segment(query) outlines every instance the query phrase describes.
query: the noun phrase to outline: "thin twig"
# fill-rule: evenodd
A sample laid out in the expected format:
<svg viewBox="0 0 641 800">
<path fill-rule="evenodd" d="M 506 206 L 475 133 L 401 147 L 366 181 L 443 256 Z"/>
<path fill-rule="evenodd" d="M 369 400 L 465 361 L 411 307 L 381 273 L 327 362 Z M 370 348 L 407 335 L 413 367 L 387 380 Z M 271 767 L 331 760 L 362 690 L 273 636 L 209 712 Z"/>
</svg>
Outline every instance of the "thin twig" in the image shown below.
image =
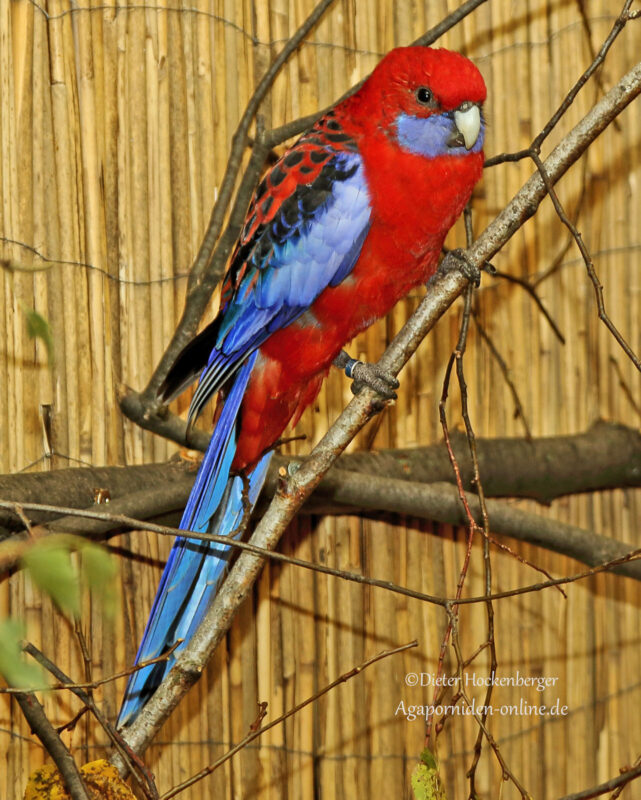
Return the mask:
<svg viewBox="0 0 641 800">
<path fill-rule="evenodd" d="M 126 677 L 139 670 L 151 665 L 167 661 L 176 648 L 181 644 L 183 640 L 179 639 L 169 649 L 159 656 L 142 661 L 131 667 L 106 677 L 88 682 L 73 682 L 69 679 L 56 684 L 47 685 L 47 691 L 64 691 L 87 690 L 87 696 L 89 696 L 89 691 L 116 680 Z M 31 644 L 26 644 L 24 650 L 38 660 L 38 655 L 39 651 Z M 13 687 L 4 687 L 0 689 L 0 693 L 14 694 L 24 691 Z M 46 668 L 51 671 L 50 666 L 46 665 Z"/>
<path fill-rule="evenodd" d="M 616 39 L 630 19 L 629 12 L 633 0 L 625 0 L 623 7 L 612 28 L 595 57 L 587 68 L 567 94 L 560 105 L 540 132 L 533 141 L 530 149 L 539 154 L 541 146 L 572 104 L 580 91 L 597 69 L 602 65 L 609 50 Z"/>
<path fill-rule="evenodd" d="M 393 649 L 384 651 L 369 659 L 340 676 L 315 694 L 300 703 L 276 719 L 264 726 L 253 729 L 237 744 L 215 762 L 161 796 L 160 800 L 169 800 L 196 783 L 211 774 L 234 755 L 264 733 L 283 722 L 323 696 L 342 683 L 346 682 L 360 673 L 368 667 L 381 660 L 400 653 L 417 646 L 418 642 L 414 640 L 406 644 Z"/>
<path fill-rule="evenodd" d="M 86 682 L 91 683 L 93 679 L 92 672 L 92 661 L 91 654 L 81 624 L 80 619 L 76 616 L 73 621 L 74 632 L 81 652 L 84 669 L 84 678 Z M 89 742 L 90 726 L 90 717 L 85 717 L 85 740 Z M 88 689 L 88 697 L 93 701 L 92 689 Z"/>
<path fill-rule="evenodd" d="M 508 545 L 498 540 L 493 536 L 489 536 L 488 539 L 492 545 L 509 554 L 513 558 L 517 560 L 521 563 L 538 572 L 550 580 L 554 580 L 552 576 L 547 570 L 525 558 L 525 557 L 511 549 Z M 561 586 L 557 586 L 556 587 L 565 599 L 567 595 Z"/>
<path fill-rule="evenodd" d="M 494 592 L 490 595 L 462 598 L 457 601 L 459 605 L 474 604 L 488 600 L 498 600 L 543 590 L 548 588 L 566 585 L 588 578 L 605 571 L 609 571 L 622 564 L 641 560 L 641 548 L 631 551 L 626 555 L 584 571 L 560 578 L 547 580 L 539 583 L 500 592 Z"/>
<path fill-rule="evenodd" d="M 574 242 L 574 238 L 571 232 L 569 232 L 564 244 L 551 263 L 544 271 L 533 279 L 529 285 L 537 297 L 536 291 L 540 284 L 547 280 L 560 269 L 567 254 Z M 582 166 L 582 173 L 580 193 L 575 205 L 571 218 L 575 227 L 577 226 L 581 212 L 587 193 L 587 184 L 589 168 L 588 160 L 584 159 Z M 613 124 L 619 121 L 616 119 Z"/>
<path fill-rule="evenodd" d="M 634 767 L 628 770 L 624 771 L 618 776 L 591 788 L 568 795 L 564 796 L 558 800 L 589 800 L 626 785 L 637 778 L 641 776 L 641 763 L 637 763 Z"/>
<path fill-rule="evenodd" d="M 605 309 L 603 289 L 598 277 L 590 254 L 574 222 L 569 218 L 560 201 L 540 156 L 541 146 L 551 132 L 571 105 L 581 89 L 587 82 L 591 76 L 602 64 L 610 48 L 629 20 L 633 18 L 630 12 L 632 0 L 626 0 L 622 10 L 596 56 L 565 97 L 560 105 L 540 132 L 531 143 L 530 147 L 513 154 L 505 154 L 486 161 L 486 166 L 492 166 L 496 164 L 528 157 L 534 161 L 552 201 L 558 217 L 570 232 L 580 251 L 595 292 L 599 319 L 604 323 L 612 335 L 637 369 L 641 372 L 641 359 L 632 349 L 610 318 Z"/>
<path fill-rule="evenodd" d="M 558 217 L 571 233 L 581 253 L 590 279 L 594 287 L 599 318 L 605 325 L 636 368 L 641 372 L 641 358 L 636 354 L 611 320 L 605 309 L 603 287 L 598 277 L 590 254 L 579 231 L 569 218 L 561 203 L 550 179 L 546 172 L 545 167 L 538 154 L 533 150 L 530 156 L 535 163 L 544 182 Z"/>
<path fill-rule="evenodd" d="M 392 592 L 437 604 L 444 604 L 442 598 L 411 590 L 394 583 L 364 576 L 358 573 L 352 573 L 322 564 L 309 562 L 295 557 L 269 550 L 251 543 L 236 540 L 231 537 L 214 534 L 192 532 L 138 520 L 121 515 L 115 515 L 117 521 L 132 528 L 169 536 L 188 536 L 194 539 L 220 544 L 245 551 L 252 555 L 296 566 L 362 584 L 385 589 Z M 100 512 L 60 508 L 61 511 L 94 519 Z M 25 503 L 24 507 L 44 511 L 53 511 L 56 507 L 43 504 Z M 116 677 L 128 674 L 143 666 L 139 664 L 136 668 L 125 671 Z M 157 659 L 151 659 L 147 664 L 153 663 L 157 660 L 166 660 L 167 653 Z M 0 500 L 0 507 L 11 505 Z M 94 682 L 90 686 L 99 685 L 99 682 Z M 0 689 L 0 693 L 11 690 Z M 72 688 L 66 686 L 52 688 Z"/>
<path fill-rule="evenodd" d="M 558 340 L 565 345 L 565 338 L 559 327 L 546 308 L 536 290 L 536 281 L 533 286 L 528 281 L 513 275 L 497 270 L 496 269 L 492 276 L 498 279 L 502 279 L 520 286 L 531 296 L 541 313 L 549 324 Z"/>
<path fill-rule="evenodd" d="M 505 760 L 498 744 L 487 727 L 487 716 L 488 692 L 486 697 L 483 714 L 479 715 L 475 710 L 471 701 L 464 688 L 465 684 L 462 673 L 462 665 L 464 661 L 462 656 L 460 642 L 457 629 L 455 629 L 456 634 L 453 638 L 453 645 L 455 649 L 458 665 L 458 691 L 466 704 L 472 716 L 479 727 L 479 736 L 477 743 L 482 735 L 486 738 L 501 767 L 503 780 L 510 780 L 521 794 L 522 800 L 532 800 L 531 796 L 512 771 Z M 477 748 L 480 755 L 480 750 L 475 744 L 475 760 L 468 773 L 471 787 L 470 798 L 474 800 L 478 795 L 474 787 L 474 778 L 477 759 Z M 487 602 L 490 603 L 489 595 L 486 595 Z"/>
<path fill-rule="evenodd" d="M 562 102 L 538 135 L 534 139 L 529 147 L 512 153 L 504 153 L 486 160 L 485 167 L 491 167 L 499 164 L 519 161 L 525 158 L 530 158 L 533 150 L 539 155 L 541 146 L 546 139 L 572 104 L 581 89 L 587 82 L 591 76 L 601 65 L 615 40 L 629 21 L 636 18 L 637 14 L 630 11 L 632 0 L 626 0 L 622 10 L 596 56 L 587 68 L 567 94 Z"/>
<path fill-rule="evenodd" d="M 615 789 L 609 799 L 610 800 L 617 800 L 620 796 L 624 789 L 627 783 L 622 783 Z M 641 765 L 641 754 L 635 761 L 631 768 L 635 768 Z M 631 769 L 630 767 L 623 767 L 620 771 L 623 775 Z"/>
<path fill-rule="evenodd" d="M 619 386 L 631 405 L 633 409 L 640 418 L 641 416 L 641 406 L 634 396 L 624 377 L 620 366 L 616 358 L 612 354 L 609 357 L 609 362 L 613 367 L 617 375 Z"/>
<path fill-rule="evenodd" d="M 505 382 L 510 390 L 515 408 L 514 416 L 520 420 L 524 428 L 526 440 L 532 441 L 532 435 L 525 412 L 508 366 L 489 335 L 480 321 L 478 315 L 473 312 L 472 316 L 479 334 L 490 350 L 492 355 L 498 364 Z"/>
<path fill-rule="evenodd" d="M 446 446 L 455 478 L 459 499 L 465 510 L 466 522 L 468 529 L 466 549 L 456 588 L 455 601 L 461 597 L 462 591 L 470 560 L 474 534 L 479 527 L 470 508 L 461 477 L 460 468 L 452 447 L 446 411 L 446 405 L 453 366 L 459 363 L 465 348 L 470 314 L 473 288 L 470 284 L 466 289 L 464 311 L 457 345 L 448 362 L 444 378 L 439 408 L 439 416 Z M 442 675 L 446 651 L 453 629 L 458 623 L 458 612 L 456 602 L 448 610 L 448 622 L 441 643 L 437 664 L 437 680 Z M 433 716 L 431 712 L 426 719 L 425 747 L 429 747 L 433 726 Z M 432 708 L 437 707 L 440 697 L 444 694 L 445 687 L 440 687 L 436 680 Z M 436 735 L 442 728 L 442 722 L 440 719 L 436 729 Z"/>
<path fill-rule="evenodd" d="M 591 59 L 596 61 L 597 55 L 592 39 L 592 26 L 585 5 L 585 0 L 576 0 L 584 30 L 586 40 Z M 603 71 L 599 68 L 595 74 L 595 81 L 597 86 L 597 90 L 605 94 L 607 90 L 603 81 Z M 622 130 L 617 119 L 613 124 L 617 131 Z"/>
</svg>

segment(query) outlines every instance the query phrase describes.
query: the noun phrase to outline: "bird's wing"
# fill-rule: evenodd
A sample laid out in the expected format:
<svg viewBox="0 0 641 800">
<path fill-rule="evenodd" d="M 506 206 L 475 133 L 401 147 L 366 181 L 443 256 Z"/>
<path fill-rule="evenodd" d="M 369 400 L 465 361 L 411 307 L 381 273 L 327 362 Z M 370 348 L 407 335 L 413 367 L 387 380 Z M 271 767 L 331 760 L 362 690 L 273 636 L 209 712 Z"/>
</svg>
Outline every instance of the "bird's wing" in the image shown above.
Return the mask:
<svg viewBox="0 0 641 800">
<path fill-rule="evenodd" d="M 329 114 L 290 149 L 263 179 L 254 196 L 222 290 L 221 310 L 217 318 L 182 352 L 160 391 L 164 398 L 173 396 L 205 367 L 190 410 L 190 418 L 196 417 L 205 404 L 238 368 L 248 354 L 254 351 L 274 332 L 290 324 L 308 308 L 324 289 L 337 285 L 351 272 L 358 258 L 370 224 L 370 201 L 361 158 L 353 139 L 341 131 L 339 123 Z"/>
</svg>

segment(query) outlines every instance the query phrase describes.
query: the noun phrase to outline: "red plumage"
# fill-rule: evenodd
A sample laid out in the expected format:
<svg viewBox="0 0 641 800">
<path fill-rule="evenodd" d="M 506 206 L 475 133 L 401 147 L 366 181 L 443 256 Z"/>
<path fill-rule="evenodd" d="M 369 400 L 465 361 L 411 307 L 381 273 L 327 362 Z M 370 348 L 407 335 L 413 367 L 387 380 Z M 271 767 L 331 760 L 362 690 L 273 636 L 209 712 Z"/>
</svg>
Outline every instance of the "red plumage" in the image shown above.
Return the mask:
<svg viewBox="0 0 641 800">
<path fill-rule="evenodd" d="M 440 110 L 449 113 L 465 102 L 481 104 L 487 96 L 483 79 L 474 65 L 463 56 L 448 51 L 413 47 L 391 51 L 357 93 L 334 108 L 332 117 L 356 143 L 363 162 L 371 203 L 371 225 L 353 272 L 337 287 L 324 289 L 305 315 L 271 336 L 260 348 L 260 356 L 243 400 L 240 434 L 233 469 L 240 470 L 253 463 L 281 434 L 290 421 L 295 422 L 314 399 L 335 357 L 346 343 L 393 307 L 412 287 L 426 282 L 436 269 L 445 236 L 463 210 L 482 171 L 483 151 L 431 158 L 401 149 L 394 135 L 394 125 L 399 113 L 428 117 L 435 111 L 416 107 L 415 87 L 428 85 Z M 322 164 L 311 162 L 312 145 L 306 146 L 304 159 L 273 189 L 268 175 L 261 198 L 253 202 L 239 246 L 253 234 L 258 223 L 272 218 L 281 200 L 288 196 L 299 181 L 308 182 L 319 173 Z M 328 119 L 323 117 L 308 136 L 321 136 L 326 133 Z M 301 172 L 301 167 L 311 168 L 311 173 Z M 268 211 L 263 207 L 270 198 Z"/>
</svg>

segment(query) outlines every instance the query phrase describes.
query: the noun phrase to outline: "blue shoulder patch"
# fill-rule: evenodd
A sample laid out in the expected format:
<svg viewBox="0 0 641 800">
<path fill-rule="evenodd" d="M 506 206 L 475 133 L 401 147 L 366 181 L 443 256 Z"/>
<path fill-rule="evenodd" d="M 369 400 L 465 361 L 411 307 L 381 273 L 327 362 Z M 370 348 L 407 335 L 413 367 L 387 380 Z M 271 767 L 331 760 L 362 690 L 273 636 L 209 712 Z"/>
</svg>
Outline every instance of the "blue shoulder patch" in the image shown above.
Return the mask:
<svg viewBox="0 0 641 800">
<path fill-rule="evenodd" d="M 370 198 L 360 155 L 355 152 L 341 151 L 331 158 L 311 185 L 299 184 L 269 224 L 261 227 L 247 255 L 247 267 L 239 284 L 225 307 L 219 324 L 216 344 L 192 401 L 189 417 L 194 417 L 248 354 L 258 348 L 272 333 L 289 325 L 310 307 L 324 289 L 336 286 L 348 276 L 356 264 L 369 229 L 371 211 Z"/>
</svg>

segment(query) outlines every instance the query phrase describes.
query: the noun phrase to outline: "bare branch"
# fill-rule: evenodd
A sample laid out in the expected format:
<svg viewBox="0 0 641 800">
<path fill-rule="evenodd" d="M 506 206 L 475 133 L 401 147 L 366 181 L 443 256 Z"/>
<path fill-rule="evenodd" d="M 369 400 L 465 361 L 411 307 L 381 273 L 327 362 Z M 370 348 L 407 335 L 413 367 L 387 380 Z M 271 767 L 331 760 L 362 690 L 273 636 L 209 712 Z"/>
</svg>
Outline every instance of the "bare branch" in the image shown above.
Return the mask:
<svg viewBox="0 0 641 800">
<path fill-rule="evenodd" d="M 91 800 L 74 759 L 47 717 L 41 704 L 33 693 L 19 693 L 14 695 L 33 733 L 38 737 L 58 768 L 72 800 Z"/>
<path fill-rule="evenodd" d="M 178 640 L 173 646 L 164 653 L 154 658 L 141 661 L 132 667 L 100 679 L 81 682 L 74 682 L 50 661 L 31 643 L 26 643 L 23 649 L 39 662 L 61 682 L 47 686 L 47 691 L 73 691 L 83 702 L 87 702 L 84 698 L 91 696 L 84 690 L 91 690 L 129 675 L 148 666 L 166 661 L 182 640 Z M 12 687 L 0 687 L 0 694 L 15 694 L 25 691 Z"/>
<path fill-rule="evenodd" d="M 629 358 L 639 371 L 641 371 L 641 359 L 632 349 L 610 318 L 605 309 L 603 289 L 594 267 L 593 261 L 580 233 L 565 211 L 554 188 L 551 183 L 541 160 L 537 153 L 533 151 L 531 156 L 537 167 L 546 186 L 558 217 L 571 233 L 584 261 L 590 279 L 595 291 L 599 319 L 603 322 Z"/>
<path fill-rule="evenodd" d="M 60 686 L 73 692 L 84 705 L 83 713 L 88 710 L 92 713 L 107 735 L 115 748 L 138 784 L 146 798 L 153 800 L 158 799 L 158 793 L 152 775 L 127 748 L 123 741 L 121 736 L 104 716 L 88 689 L 92 689 L 104 681 L 86 685 L 76 684 L 55 664 L 36 647 L 30 643 L 26 643 L 23 649 L 56 678 L 61 682 Z M 154 661 L 166 659 L 170 653 L 166 653 Z M 142 668 L 142 663 L 135 668 Z"/>
<path fill-rule="evenodd" d="M 533 285 L 526 280 L 497 270 L 493 273 L 493 277 L 503 279 L 520 286 L 531 296 L 540 311 L 552 329 L 555 335 L 561 344 L 565 344 L 565 337 L 556 323 L 548 311 L 537 293 L 536 288 L 538 281 Z M 562 251 L 561 257 L 563 256 L 571 244 L 572 239 L 571 236 Z"/>
<path fill-rule="evenodd" d="M 641 434 L 631 429 L 601 421 L 584 434 L 565 437 L 545 437 L 532 440 L 506 439 L 477 441 L 479 468 L 487 495 L 518 495 L 545 498 L 572 492 L 641 484 Z M 20 483 L 25 476 L 13 476 L 0 481 L 0 488 L 12 498 L 0 503 L 0 508 L 10 509 L 0 516 L 6 526 L 13 527 L 10 517 L 17 503 L 41 524 L 31 527 L 32 539 L 58 532 L 104 538 L 132 528 L 176 535 L 177 529 L 145 523 L 143 519 L 183 508 L 192 485 L 192 474 L 180 464 L 148 465 L 154 489 L 126 494 L 129 469 L 71 470 L 42 474 L 41 494 L 53 499 L 47 506 L 22 500 Z M 442 446 L 344 455 L 326 475 L 302 510 L 306 513 L 327 514 L 368 514 L 395 513 L 455 524 L 466 524 L 452 486 L 443 482 L 453 480 L 447 452 Z M 623 553 L 623 545 L 613 540 L 499 503 L 491 503 L 494 531 L 564 553 L 591 565 Z M 464 434 L 452 434 L 452 446 L 465 489 L 474 491 L 474 477 Z M 66 497 L 86 503 L 91 494 L 92 479 L 97 477 L 112 490 L 111 503 L 83 509 L 57 505 Z M 0 545 L 0 570 L 15 569 L 29 540 L 19 532 Z M 288 460 L 278 456 L 265 489 L 266 496 L 274 495 Z M 38 496 L 36 476 L 28 476 L 26 496 Z M 75 499 L 69 488 L 78 473 L 83 492 Z M 145 466 L 133 468 L 132 483 L 144 482 Z M 636 565 L 628 566 L 625 573 L 637 577 Z"/>
<path fill-rule="evenodd" d="M 591 788 L 568 795 L 563 796 L 560 800 L 590 800 L 593 798 L 598 797 L 608 792 L 615 790 L 628 784 L 632 781 L 641 776 L 641 763 L 636 763 L 634 767 L 625 770 L 618 776 Z"/>
<path fill-rule="evenodd" d="M 641 485 L 641 435 L 638 430 L 600 420 L 583 433 L 565 436 L 537 437 L 531 440 L 515 437 L 477 440 L 478 457 L 486 494 L 490 497 L 529 497 L 546 504 L 564 495 Z M 97 507 L 104 513 L 94 526 L 71 516 L 56 519 L 56 514 L 30 511 L 31 524 L 47 524 L 50 530 L 98 536 L 113 530 L 118 523 L 109 516 L 123 514 L 143 520 L 182 509 L 193 484 L 195 463 L 173 460 L 165 463 L 126 467 L 64 469 L 43 473 L 0 476 L 0 496 L 4 501 L 18 503 L 38 502 L 45 496 L 51 506 L 97 509 L 93 502 L 96 489 L 107 489 L 111 502 Z M 447 452 L 442 443 L 423 447 L 357 452 L 342 455 L 336 464 L 339 469 L 421 483 L 452 482 L 453 478 Z M 306 513 L 340 513 L 339 503 L 332 500 L 333 484 L 331 470 L 305 506 Z M 451 435 L 452 446 L 461 472 L 464 487 L 473 488 L 473 470 L 463 435 L 455 431 Z M 275 454 L 263 494 L 270 498 L 276 491 L 280 473 L 292 459 Z M 12 513 L 0 511 L 0 526 L 6 536 L 24 529 Z M 389 510 L 383 493 L 380 510 Z"/>
<path fill-rule="evenodd" d="M 504 379 L 512 396 L 515 410 L 514 416 L 520 420 L 524 428 L 526 440 L 531 441 L 532 435 L 518 391 L 512 379 L 510 368 L 480 321 L 477 314 L 473 314 L 473 318 L 477 329 L 482 339 L 488 347 L 492 355 L 498 364 Z"/>
</svg>

